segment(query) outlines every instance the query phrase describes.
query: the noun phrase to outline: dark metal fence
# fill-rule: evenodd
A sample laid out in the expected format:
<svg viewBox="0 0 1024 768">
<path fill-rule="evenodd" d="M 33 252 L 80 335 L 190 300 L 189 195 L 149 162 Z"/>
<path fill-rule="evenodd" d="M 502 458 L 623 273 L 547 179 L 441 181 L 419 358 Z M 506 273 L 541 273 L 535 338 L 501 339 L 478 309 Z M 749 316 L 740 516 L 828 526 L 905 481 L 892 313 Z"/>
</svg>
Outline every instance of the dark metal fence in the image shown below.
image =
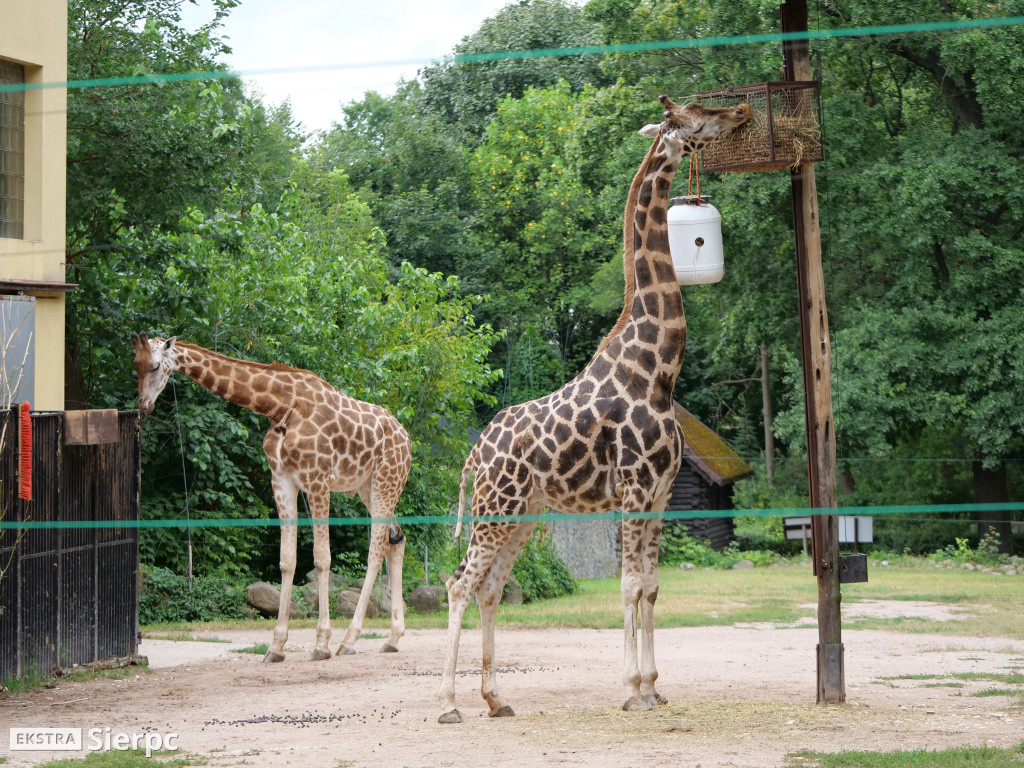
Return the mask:
<svg viewBox="0 0 1024 768">
<path fill-rule="evenodd" d="M 138 527 L 111 527 L 0 529 L 0 566 L 7 567 L 0 583 L 0 677 L 7 678 L 33 672 L 44 675 L 54 669 L 136 652 L 138 628 Z M 95 445 L 65 445 L 64 413 L 32 414 L 32 501 L 23 501 L 18 494 L 19 440 L 17 411 L 0 411 L 0 505 L 3 521 L 137 521 L 139 516 L 140 422 L 137 412 L 117 413 L 117 442 Z"/>
</svg>

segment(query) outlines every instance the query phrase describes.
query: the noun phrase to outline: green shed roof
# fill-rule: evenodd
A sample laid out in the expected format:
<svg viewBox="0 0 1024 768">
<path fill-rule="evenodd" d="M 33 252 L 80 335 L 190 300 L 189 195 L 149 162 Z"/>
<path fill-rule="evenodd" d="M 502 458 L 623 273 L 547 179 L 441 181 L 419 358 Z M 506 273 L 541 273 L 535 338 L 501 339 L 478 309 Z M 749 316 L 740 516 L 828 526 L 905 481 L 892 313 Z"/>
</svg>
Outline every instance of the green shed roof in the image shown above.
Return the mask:
<svg viewBox="0 0 1024 768">
<path fill-rule="evenodd" d="M 713 431 L 677 402 L 674 404 L 676 415 L 684 436 L 684 456 L 694 464 L 709 480 L 720 486 L 729 485 L 739 480 L 752 475 L 752 468 L 745 462 Z"/>
</svg>

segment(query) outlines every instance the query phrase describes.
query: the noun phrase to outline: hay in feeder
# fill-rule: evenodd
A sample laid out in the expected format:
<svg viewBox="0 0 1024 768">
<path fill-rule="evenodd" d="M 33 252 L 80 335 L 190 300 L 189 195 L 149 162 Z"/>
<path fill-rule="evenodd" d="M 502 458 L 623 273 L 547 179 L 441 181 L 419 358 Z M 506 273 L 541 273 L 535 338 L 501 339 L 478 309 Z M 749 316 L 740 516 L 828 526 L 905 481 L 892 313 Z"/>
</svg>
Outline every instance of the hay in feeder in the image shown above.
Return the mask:
<svg viewBox="0 0 1024 768">
<path fill-rule="evenodd" d="M 699 103 L 707 107 L 734 107 L 748 102 L 752 113 L 746 123 L 709 145 L 703 152 L 703 169 L 713 171 L 754 171 L 786 169 L 802 163 L 823 160 L 822 137 L 816 83 L 766 83 L 697 95 Z"/>
</svg>

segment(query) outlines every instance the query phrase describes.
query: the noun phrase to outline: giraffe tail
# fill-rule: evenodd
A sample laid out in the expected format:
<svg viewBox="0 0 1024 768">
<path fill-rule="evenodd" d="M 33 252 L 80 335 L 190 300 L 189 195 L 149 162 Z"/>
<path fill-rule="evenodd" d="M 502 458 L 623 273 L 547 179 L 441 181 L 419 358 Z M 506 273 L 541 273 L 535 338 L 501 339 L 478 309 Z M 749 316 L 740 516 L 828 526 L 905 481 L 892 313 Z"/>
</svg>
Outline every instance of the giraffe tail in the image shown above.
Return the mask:
<svg viewBox="0 0 1024 768">
<path fill-rule="evenodd" d="M 462 529 L 462 522 L 464 513 L 466 497 L 466 491 L 469 478 L 474 474 L 479 465 L 476 448 L 475 445 L 466 460 L 460 479 L 456 527 L 453 537 L 456 541 L 461 537 Z"/>
</svg>

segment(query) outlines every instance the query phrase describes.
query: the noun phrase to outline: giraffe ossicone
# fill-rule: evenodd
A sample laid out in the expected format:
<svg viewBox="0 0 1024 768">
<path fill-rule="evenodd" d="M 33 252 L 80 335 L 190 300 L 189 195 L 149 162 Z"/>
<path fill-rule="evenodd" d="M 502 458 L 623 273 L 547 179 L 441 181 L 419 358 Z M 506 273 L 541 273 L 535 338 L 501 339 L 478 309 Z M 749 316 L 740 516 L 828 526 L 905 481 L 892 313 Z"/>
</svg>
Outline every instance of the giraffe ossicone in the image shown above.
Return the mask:
<svg viewBox="0 0 1024 768">
<path fill-rule="evenodd" d="M 331 559 L 327 524 L 316 524 L 330 516 L 330 491 L 358 493 L 373 520 L 393 517 L 411 467 L 411 441 L 404 427 L 384 408 L 348 397 L 311 372 L 279 364 L 265 364 L 228 357 L 196 345 L 133 333 L 134 364 L 138 377 L 138 408 L 149 413 L 174 371 L 178 371 L 223 398 L 267 417 L 272 422 L 262 444 L 270 469 L 278 514 L 281 520 L 281 586 L 278 618 L 265 662 L 283 661 L 297 553 L 297 493 L 305 491 L 313 520 L 314 556 L 318 588 L 318 620 L 312 660 L 330 659 L 329 577 Z M 366 575 L 353 617 L 338 652 L 349 654 L 359 636 L 372 589 L 384 558 L 388 561 L 391 593 L 391 632 L 381 652 L 395 652 L 404 631 L 404 605 L 402 597 L 402 567 L 406 540 L 400 526 L 395 522 L 372 523 Z"/>
<path fill-rule="evenodd" d="M 460 481 L 457 531 L 460 527 L 468 483 L 472 479 L 472 515 L 509 516 L 540 513 L 547 507 L 567 514 L 622 509 L 622 597 L 624 624 L 623 680 L 626 710 L 644 710 L 666 702 L 654 687 L 658 676 L 654 656 L 653 615 L 658 589 L 657 562 L 663 520 L 630 518 L 630 512 L 665 512 L 682 456 L 683 436 L 673 410 L 673 391 L 682 363 L 687 331 L 682 299 L 669 250 L 667 213 L 671 181 L 683 158 L 747 120 L 750 107 L 708 109 L 696 104 L 677 105 L 663 95 L 663 122 L 640 129 L 653 143 L 631 185 L 624 220 L 625 303 L 621 315 L 583 371 L 558 391 L 536 400 L 504 409 L 495 416 L 469 453 Z M 513 563 L 537 523 L 499 520 L 473 523 L 470 542 L 463 560 L 448 581 L 449 619 L 445 662 L 438 694 L 441 723 L 458 723 L 463 719 L 455 704 L 455 683 L 462 618 L 474 594 L 480 606 L 483 650 L 481 692 L 493 718 L 515 714 L 496 689 L 494 645 L 496 609 Z"/>
</svg>

